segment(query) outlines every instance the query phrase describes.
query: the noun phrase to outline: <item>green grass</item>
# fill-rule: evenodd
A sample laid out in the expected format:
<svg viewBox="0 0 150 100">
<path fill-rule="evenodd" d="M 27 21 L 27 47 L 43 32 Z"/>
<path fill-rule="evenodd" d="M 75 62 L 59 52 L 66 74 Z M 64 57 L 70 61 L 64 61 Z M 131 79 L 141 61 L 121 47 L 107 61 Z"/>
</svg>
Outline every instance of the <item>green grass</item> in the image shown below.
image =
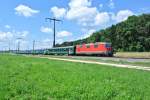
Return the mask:
<svg viewBox="0 0 150 100">
<path fill-rule="evenodd" d="M 60 61 L 56 61 L 52 60 L 36 58 L 30 58 L 21 56 L 11 55 L 0 55 L 0 100 L 6 99 L 19 100 L 17 99 L 30 100 L 35 100 L 39 99 L 43 100 L 52 99 L 58 99 L 65 100 L 63 99 L 72 100 L 78 100 L 82 99 L 87 100 L 125 100 L 150 100 L 150 72 L 138 70 L 118 68 L 106 66 L 90 64 L 76 63 Z"/>
</svg>

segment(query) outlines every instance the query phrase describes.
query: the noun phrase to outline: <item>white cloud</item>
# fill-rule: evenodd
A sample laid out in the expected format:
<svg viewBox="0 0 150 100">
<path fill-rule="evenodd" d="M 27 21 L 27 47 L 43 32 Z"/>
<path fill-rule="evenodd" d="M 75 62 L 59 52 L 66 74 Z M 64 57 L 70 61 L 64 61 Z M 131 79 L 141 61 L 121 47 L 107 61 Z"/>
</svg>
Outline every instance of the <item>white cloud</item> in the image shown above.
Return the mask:
<svg viewBox="0 0 150 100">
<path fill-rule="evenodd" d="M 94 16 L 95 16 L 97 12 L 97 8 L 95 7 L 91 8 L 87 7 L 82 7 L 78 8 L 72 8 L 68 11 L 67 16 L 68 19 L 76 19 L 80 21 L 85 21 L 89 20 Z"/>
<path fill-rule="evenodd" d="M 62 31 L 57 33 L 57 37 L 67 37 L 72 35 L 72 33 L 67 31 Z"/>
<path fill-rule="evenodd" d="M 69 4 L 68 5 L 69 7 L 67 11 L 65 8 L 61 8 L 55 7 L 51 8 L 51 10 L 53 13 L 55 17 L 64 17 L 69 20 L 74 20 L 80 25 L 83 27 L 93 27 L 101 25 L 102 26 L 106 26 L 111 19 L 111 14 L 110 16 L 109 12 L 99 12 L 98 8 L 92 6 L 92 0 L 70 0 Z M 114 5 L 114 4 L 112 0 L 110 0 L 110 4 L 113 9 Z M 103 8 L 103 4 L 100 4 L 99 7 Z"/>
<path fill-rule="evenodd" d="M 46 33 L 52 33 L 52 29 L 47 27 L 42 26 L 40 29 L 41 32 Z"/>
<path fill-rule="evenodd" d="M 100 12 L 102 13 L 98 13 L 95 18 L 95 25 L 103 25 L 109 22 L 110 21 L 110 17 L 108 13 L 106 12 Z"/>
<path fill-rule="evenodd" d="M 13 34 L 17 35 L 16 36 L 16 37 L 23 38 L 23 39 L 26 38 L 29 33 L 29 31 L 16 31 L 14 30 Z"/>
<path fill-rule="evenodd" d="M 86 35 L 85 33 L 82 37 L 83 39 L 86 38 L 90 36 L 95 32 L 97 31 L 95 29 L 91 29 L 89 30 L 88 31 Z"/>
<path fill-rule="evenodd" d="M 66 12 L 66 9 L 62 8 L 59 8 L 55 6 L 56 7 L 52 7 L 51 10 L 51 11 L 56 18 L 60 18 L 65 16 Z"/>
<path fill-rule="evenodd" d="M 26 38 L 29 33 L 28 31 L 17 31 L 14 30 L 6 32 L 0 31 L 0 41 L 7 41 L 18 38 L 22 38 L 22 39 Z"/>
<path fill-rule="evenodd" d="M 28 31 L 22 31 L 20 35 L 22 35 L 20 36 L 25 38 L 29 33 Z"/>
<path fill-rule="evenodd" d="M 27 43 L 28 45 L 27 41 L 25 41 L 26 38 L 29 33 L 28 31 L 22 31 L 10 30 L 12 31 L 3 32 L 5 31 L 0 31 L 0 42 L 4 42 L 2 45 L 2 46 L 9 43 L 11 48 L 12 49 L 16 49 L 17 45 L 16 45 L 18 42 L 19 40 L 21 43 L 21 49 L 27 49 Z M 17 38 L 21 38 L 22 39 L 17 39 Z"/>
<path fill-rule="evenodd" d="M 85 6 L 91 6 L 91 0 L 70 0 L 69 6 L 71 7 L 69 8 L 77 8 Z"/>
<path fill-rule="evenodd" d="M 8 41 L 13 38 L 13 34 L 10 32 L 1 32 L 0 30 L 0 41 Z"/>
<path fill-rule="evenodd" d="M 128 10 L 122 10 L 120 11 L 119 11 L 115 17 L 113 19 L 117 20 L 116 21 L 116 22 L 120 22 L 125 20 L 130 16 L 134 14 L 132 11 Z"/>
<path fill-rule="evenodd" d="M 40 12 L 37 10 L 35 10 L 25 5 L 19 4 L 21 5 L 19 5 L 15 8 L 16 14 L 26 16 L 24 17 L 29 17 L 34 15 L 32 14 L 36 14 Z"/>
<path fill-rule="evenodd" d="M 114 4 L 113 0 L 110 0 L 108 6 L 108 7 L 112 9 L 115 8 L 115 4 Z"/>
<path fill-rule="evenodd" d="M 92 2 L 90 1 L 92 0 L 70 0 L 69 7 L 69 9 L 67 13 L 66 18 L 70 20 L 76 20 L 79 24 L 83 26 L 90 25 L 92 23 L 93 23 L 94 20 L 93 19 L 96 15 L 98 12 L 97 8 L 95 7 L 91 7 Z"/>
<path fill-rule="evenodd" d="M 5 28 L 10 29 L 12 27 L 9 25 L 5 25 Z"/>
<path fill-rule="evenodd" d="M 79 24 L 84 27 L 88 27 L 99 26 L 99 25 L 104 26 L 110 21 L 110 16 L 108 12 L 99 12 L 97 8 L 96 7 L 92 7 L 92 0 L 70 0 L 69 6 L 69 10 L 67 11 L 66 18 L 70 20 L 76 20 L 78 23 Z M 100 4 L 100 7 L 103 7 L 103 4 Z"/>
</svg>

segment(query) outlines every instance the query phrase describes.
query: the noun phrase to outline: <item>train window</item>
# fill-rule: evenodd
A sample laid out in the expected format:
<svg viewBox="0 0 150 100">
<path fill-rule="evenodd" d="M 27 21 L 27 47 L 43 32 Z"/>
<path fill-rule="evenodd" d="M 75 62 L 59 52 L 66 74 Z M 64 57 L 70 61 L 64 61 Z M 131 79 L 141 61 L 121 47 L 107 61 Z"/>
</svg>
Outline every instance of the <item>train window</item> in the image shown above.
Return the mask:
<svg viewBox="0 0 150 100">
<path fill-rule="evenodd" d="M 98 48 L 98 44 L 94 44 L 94 48 Z"/>
<path fill-rule="evenodd" d="M 90 48 L 90 45 L 86 45 L 87 48 Z"/>
<path fill-rule="evenodd" d="M 105 44 L 106 49 L 107 48 L 110 48 L 111 46 L 111 44 Z"/>
</svg>

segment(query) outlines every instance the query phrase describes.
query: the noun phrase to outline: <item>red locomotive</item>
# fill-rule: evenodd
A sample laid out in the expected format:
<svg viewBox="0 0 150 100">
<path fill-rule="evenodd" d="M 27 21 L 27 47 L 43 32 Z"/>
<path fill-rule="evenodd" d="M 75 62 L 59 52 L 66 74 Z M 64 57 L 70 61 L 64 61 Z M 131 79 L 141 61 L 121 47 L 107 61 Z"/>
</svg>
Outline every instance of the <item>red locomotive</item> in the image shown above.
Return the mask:
<svg viewBox="0 0 150 100">
<path fill-rule="evenodd" d="M 101 55 L 112 56 L 113 55 L 111 43 L 101 42 L 96 42 L 98 43 L 93 43 L 87 44 L 77 45 L 76 48 L 76 54 L 79 55 Z"/>
</svg>

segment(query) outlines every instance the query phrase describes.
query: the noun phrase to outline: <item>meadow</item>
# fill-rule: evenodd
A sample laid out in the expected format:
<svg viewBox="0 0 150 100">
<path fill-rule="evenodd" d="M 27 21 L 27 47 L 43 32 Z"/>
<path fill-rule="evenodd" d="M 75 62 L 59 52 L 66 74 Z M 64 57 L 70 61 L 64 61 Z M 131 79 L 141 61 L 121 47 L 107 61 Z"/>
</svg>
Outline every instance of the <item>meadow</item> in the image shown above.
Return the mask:
<svg viewBox="0 0 150 100">
<path fill-rule="evenodd" d="M 59 61 L 51 60 L 39 58 L 26 57 L 19 55 L 0 54 L 0 100 L 6 99 L 19 100 L 17 99 L 28 100 L 81 100 L 79 99 L 86 100 L 150 100 L 150 72 L 146 71 L 130 69 L 122 68 L 117 68 L 108 66 L 91 64 L 78 63 Z"/>
</svg>

